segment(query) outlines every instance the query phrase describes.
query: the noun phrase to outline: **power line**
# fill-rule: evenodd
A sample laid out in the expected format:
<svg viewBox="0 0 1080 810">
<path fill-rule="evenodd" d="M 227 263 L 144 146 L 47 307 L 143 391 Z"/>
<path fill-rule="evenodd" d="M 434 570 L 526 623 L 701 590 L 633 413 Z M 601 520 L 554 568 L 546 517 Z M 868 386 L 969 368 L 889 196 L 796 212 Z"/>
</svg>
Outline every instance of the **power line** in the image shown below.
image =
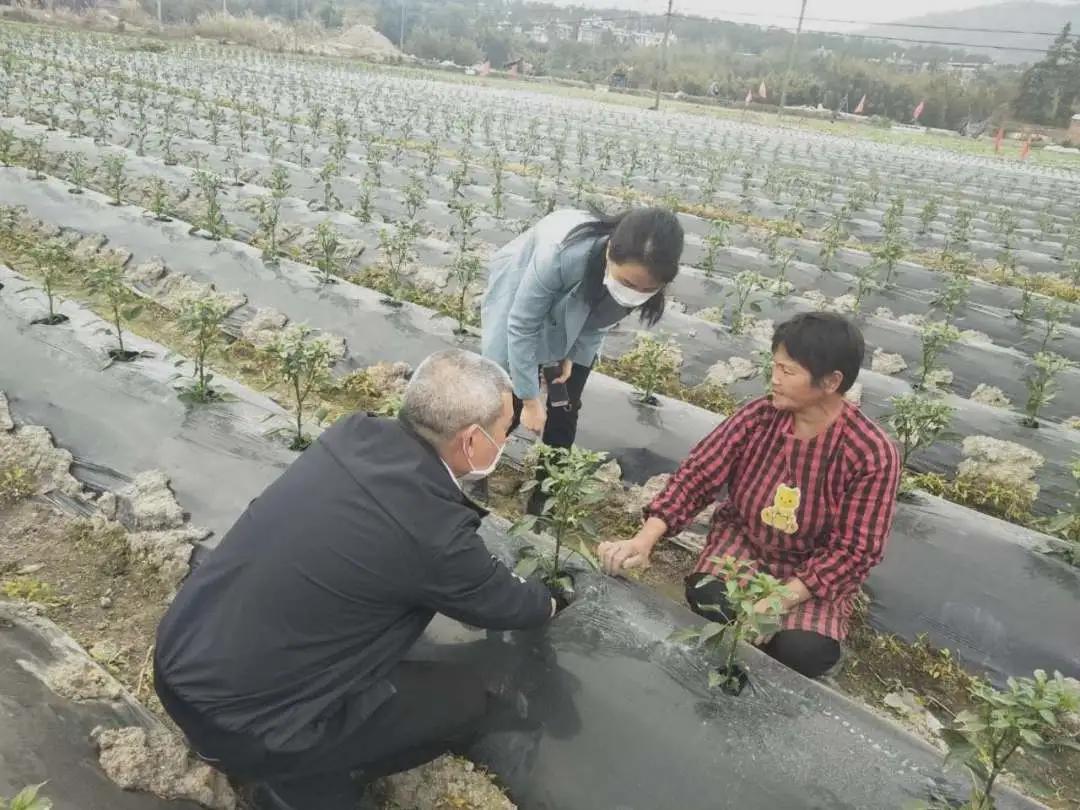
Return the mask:
<svg viewBox="0 0 1080 810">
<path fill-rule="evenodd" d="M 803 30 L 804 34 L 815 34 L 834 37 L 861 39 L 875 41 L 885 41 L 943 47 L 951 47 L 969 51 L 987 49 L 1006 51 L 1045 54 L 1046 48 L 1032 48 L 1013 45 L 997 44 L 979 44 L 971 42 L 965 42 L 915 39 L 909 38 L 815 30 Z M 790 28 L 776 27 L 789 33 L 794 33 Z"/>
<path fill-rule="evenodd" d="M 805 17 L 805 21 L 873 26 L 880 27 L 950 31 L 955 31 L 969 33 L 990 33 L 999 34 L 1058 37 L 1062 32 L 1030 31 L 1011 29 L 985 28 L 907 23 L 901 22 L 879 22 L 864 20 L 829 18 Z M 738 16 L 758 18 L 773 18 L 796 19 L 797 15 L 783 14 L 768 14 L 749 12 L 741 12 L 718 9 L 715 13 L 730 16 Z M 1067 38 L 1080 38 L 1080 34 L 1068 33 Z M 705 17 L 700 19 L 713 19 Z"/>
</svg>

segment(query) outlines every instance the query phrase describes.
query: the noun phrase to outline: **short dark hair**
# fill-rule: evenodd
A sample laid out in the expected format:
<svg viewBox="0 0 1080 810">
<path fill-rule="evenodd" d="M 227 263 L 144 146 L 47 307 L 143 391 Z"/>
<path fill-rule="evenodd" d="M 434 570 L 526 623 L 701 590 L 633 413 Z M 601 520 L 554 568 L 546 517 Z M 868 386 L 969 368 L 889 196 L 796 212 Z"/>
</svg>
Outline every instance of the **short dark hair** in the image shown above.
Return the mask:
<svg viewBox="0 0 1080 810">
<path fill-rule="evenodd" d="M 799 314 L 777 326 L 772 337 L 772 348 L 774 352 L 782 345 L 791 358 L 810 371 L 813 385 L 820 385 L 824 378 L 835 371 L 841 372 L 843 376 L 838 392 L 842 394 L 847 392 L 857 379 L 865 354 L 865 343 L 862 333 L 856 325 L 846 318 L 836 314 L 823 312 L 807 312 Z"/>
</svg>

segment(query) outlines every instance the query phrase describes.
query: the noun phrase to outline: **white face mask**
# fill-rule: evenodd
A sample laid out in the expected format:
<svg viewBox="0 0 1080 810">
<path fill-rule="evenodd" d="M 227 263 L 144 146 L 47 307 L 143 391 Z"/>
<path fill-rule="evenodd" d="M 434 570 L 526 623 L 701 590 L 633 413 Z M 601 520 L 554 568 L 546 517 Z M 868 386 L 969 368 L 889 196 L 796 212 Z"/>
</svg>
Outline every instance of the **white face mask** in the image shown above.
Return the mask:
<svg viewBox="0 0 1080 810">
<path fill-rule="evenodd" d="M 488 476 L 494 471 L 498 464 L 506 445 L 498 445 L 482 427 L 478 426 L 480 430 L 491 443 L 497 447 L 497 452 L 493 460 L 488 467 L 478 470 L 472 467 L 472 462 L 465 453 L 470 466 L 470 471 L 461 477 L 460 481 L 467 482 L 478 481 Z"/>
<path fill-rule="evenodd" d="M 640 307 L 656 295 L 658 291 L 648 292 L 638 291 L 623 284 L 609 274 L 605 274 L 604 281 L 604 286 L 615 301 L 622 306 L 630 308 Z"/>
</svg>

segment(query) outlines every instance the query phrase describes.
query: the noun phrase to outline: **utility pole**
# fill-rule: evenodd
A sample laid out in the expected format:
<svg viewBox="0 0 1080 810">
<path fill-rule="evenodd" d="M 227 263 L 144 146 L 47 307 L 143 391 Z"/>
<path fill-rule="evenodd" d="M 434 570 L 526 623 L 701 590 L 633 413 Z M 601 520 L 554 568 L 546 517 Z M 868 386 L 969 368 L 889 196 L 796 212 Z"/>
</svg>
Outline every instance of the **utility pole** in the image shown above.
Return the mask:
<svg viewBox="0 0 1080 810">
<path fill-rule="evenodd" d="M 777 115 L 782 116 L 786 103 L 788 86 L 791 72 L 793 68 L 799 39 L 802 29 L 807 2 L 807 0 L 802 0 L 800 13 L 795 34 L 789 48 L 787 63 L 783 79 L 782 85 L 780 102 Z"/>
<path fill-rule="evenodd" d="M 222 12 L 224 15 L 228 15 L 228 10 L 227 1 L 229 0 L 222 0 Z"/>
<path fill-rule="evenodd" d="M 661 89 L 662 81 L 666 73 L 666 65 L 672 25 L 673 6 L 674 0 L 668 0 L 665 31 L 662 46 L 662 50 L 658 62 L 658 66 L 656 78 L 656 92 L 654 104 L 651 109 L 657 112 L 660 108 L 661 94 Z"/>
<path fill-rule="evenodd" d="M 399 50 L 404 54 L 404 41 L 406 17 L 406 0 L 401 0 L 401 16 L 400 23 L 399 46 Z"/>
<path fill-rule="evenodd" d="M 157 0 L 156 6 L 157 14 L 157 20 L 159 29 L 163 28 L 162 0 Z"/>
</svg>

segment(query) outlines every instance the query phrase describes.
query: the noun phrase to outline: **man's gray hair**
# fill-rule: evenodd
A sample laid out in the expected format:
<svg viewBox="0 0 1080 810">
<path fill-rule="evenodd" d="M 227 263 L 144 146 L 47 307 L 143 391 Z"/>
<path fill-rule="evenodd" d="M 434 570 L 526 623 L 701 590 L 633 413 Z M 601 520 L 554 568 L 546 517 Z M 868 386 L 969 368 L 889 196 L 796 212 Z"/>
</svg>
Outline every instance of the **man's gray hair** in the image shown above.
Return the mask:
<svg viewBox="0 0 1080 810">
<path fill-rule="evenodd" d="M 434 444 L 443 444 L 469 425 L 477 424 L 488 430 L 502 414 L 504 393 L 513 393 L 509 376 L 497 363 L 468 351 L 457 349 L 448 349 L 431 354 L 416 369 L 406 389 L 399 416 L 423 437 Z"/>
</svg>

